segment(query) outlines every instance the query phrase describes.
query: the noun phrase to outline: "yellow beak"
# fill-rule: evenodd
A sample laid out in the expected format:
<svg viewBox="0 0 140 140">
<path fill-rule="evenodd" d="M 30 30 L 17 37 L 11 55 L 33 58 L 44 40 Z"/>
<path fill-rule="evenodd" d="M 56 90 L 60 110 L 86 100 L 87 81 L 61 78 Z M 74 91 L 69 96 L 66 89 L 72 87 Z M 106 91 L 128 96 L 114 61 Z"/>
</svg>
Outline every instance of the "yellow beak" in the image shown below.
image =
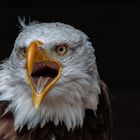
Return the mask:
<svg viewBox="0 0 140 140">
<path fill-rule="evenodd" d="M 43 100 L 46 96 L 48 92 L 57 81 L 60 77 L 62 72 L 62 67 L 60 63 L 55 59 L 48 55 L 46 50 L 41 47 L 42 44 L 43 46 L 43 43 L 39 41 L 34 41 L 29 45 L 26 56 L 26 76 L 28 83 L 31 88 L 32 92 L 32 98 L 34 106 L 37 109 L 41 104 Z"/>
</svg>

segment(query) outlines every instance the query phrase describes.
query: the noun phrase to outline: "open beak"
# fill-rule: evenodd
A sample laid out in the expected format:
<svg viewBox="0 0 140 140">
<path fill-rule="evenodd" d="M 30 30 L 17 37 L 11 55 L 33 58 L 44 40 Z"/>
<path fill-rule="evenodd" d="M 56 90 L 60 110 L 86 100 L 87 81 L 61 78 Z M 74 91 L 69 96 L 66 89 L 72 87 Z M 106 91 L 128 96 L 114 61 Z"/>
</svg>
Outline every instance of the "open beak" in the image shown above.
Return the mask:
<svg viewBox="0 0 140 140">
<path fill-rule="evenodd" d="M 39 41 L 35 41 L 31 43 L 28 48 L 26 58 L 26 70 L 27 80 L 31 88 L 32 92 L 32 98 L 34 106 L 37 109 L 40 105 L 47 94 L 48 92 L 57 81 L 60 77 L 62 72 L 62 67 L 60 63 L 55 59 L 48 55 L 46 50 L 41 47 L 42 44 L 43 46 L 43 43 Z"/>
</svg>

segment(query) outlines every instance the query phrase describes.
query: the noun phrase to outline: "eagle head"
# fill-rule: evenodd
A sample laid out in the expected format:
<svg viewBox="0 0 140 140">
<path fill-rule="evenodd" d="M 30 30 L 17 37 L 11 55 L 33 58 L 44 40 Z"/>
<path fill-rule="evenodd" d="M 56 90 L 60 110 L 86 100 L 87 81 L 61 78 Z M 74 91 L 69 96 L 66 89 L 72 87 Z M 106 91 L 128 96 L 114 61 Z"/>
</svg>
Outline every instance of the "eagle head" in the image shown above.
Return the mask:
<svg viewBox="0 0 140 140">
<path fill-rule="evenodd" d="M 85 109 L 92 109 L 95 113 L 97 108 L 98 102 L 98 95 L 100 94 L 99 79 L 98 73 L 96 65 L 96 59 L 94 53 L 94 49 L 86 34 L 75 28 L 69 25 L 61 23 L 32 23 L 28 25 L 21 23 L 23 25 L 23 29 L 19 34 L 15 42 L 13 50 L 9 58 L 1 64 L 0 77 L 0 101 L 8 101 L 9 105 L 5 112 L 10 111 L 13 113 L 15 129 L 22 129 L 26 124 L 29 130 L 38 126 L 38 125 L 42 128 L 45 124 L 49 122 L 53 122 L 56 126 L 60 123 L 64 123 L 68 130 L 75 128 L 77 126 L 82 126 L 85 114 Z"/>
</svg>

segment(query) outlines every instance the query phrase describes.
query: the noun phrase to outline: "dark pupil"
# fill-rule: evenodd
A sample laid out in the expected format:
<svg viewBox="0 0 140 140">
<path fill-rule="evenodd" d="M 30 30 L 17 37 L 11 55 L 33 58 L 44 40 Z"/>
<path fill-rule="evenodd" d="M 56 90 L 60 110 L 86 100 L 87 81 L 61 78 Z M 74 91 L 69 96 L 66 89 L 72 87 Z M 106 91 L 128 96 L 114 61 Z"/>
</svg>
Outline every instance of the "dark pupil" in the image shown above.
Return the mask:
<svg viewBox="0 0 140 140">
<path fill-rule="evenodd" d="M 61 48 L 59 48 L 59 51 L 62 52 L 64 50 L 61 46 Z"/>
</svg>

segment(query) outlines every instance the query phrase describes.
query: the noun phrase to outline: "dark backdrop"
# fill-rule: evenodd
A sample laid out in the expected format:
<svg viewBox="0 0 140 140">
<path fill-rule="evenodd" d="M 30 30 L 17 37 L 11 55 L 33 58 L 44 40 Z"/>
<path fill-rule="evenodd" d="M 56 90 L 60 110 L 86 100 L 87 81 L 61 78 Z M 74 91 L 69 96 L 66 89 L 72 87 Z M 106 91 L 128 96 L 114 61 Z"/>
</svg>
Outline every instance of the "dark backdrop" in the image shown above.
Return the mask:
<svg viewBox="0 0 140 140">
<path fill-rule="evenodd" d="M 50 0 L 46 1 L 40 0 L 38 2 L 32 1 L 22 1 L 22 4 L 15 0 L 11 2 L 7 0 L 2 0 L 0 7 L 0 40 L 1 44 L 0 51 L 0 59 L 2 59 L 9 56 L 13 47 L 14 41 L 18 34 L 19 33 L 17 15 L 31 15 L 29 16 L 24 16 L 28 19 L 35 20 L 42 22 L 51 22 L 58 21 L 70 24 L 83 31 L 89 36 L 96 50 L 96 54 L 98 67 L 101 78 L 107 83 L 110 89 L 113 96 L 112 100 L 113 104 L 114 132 L 114 140 L 135 139 L 140 139 L 140 113 L 139 109 L 140 105 L 139 101 L 140 99 L 140 89 L 139 85 L 140 71 L 140 56 L 139 58 L 140 50 L 140 5 L 137 3 L 123 3 L 119 2 L 115 3 L 104 3 L 100 4 L 96 2 L 88 0 L 84 1 L 76 0 Z"/>
</svg>

